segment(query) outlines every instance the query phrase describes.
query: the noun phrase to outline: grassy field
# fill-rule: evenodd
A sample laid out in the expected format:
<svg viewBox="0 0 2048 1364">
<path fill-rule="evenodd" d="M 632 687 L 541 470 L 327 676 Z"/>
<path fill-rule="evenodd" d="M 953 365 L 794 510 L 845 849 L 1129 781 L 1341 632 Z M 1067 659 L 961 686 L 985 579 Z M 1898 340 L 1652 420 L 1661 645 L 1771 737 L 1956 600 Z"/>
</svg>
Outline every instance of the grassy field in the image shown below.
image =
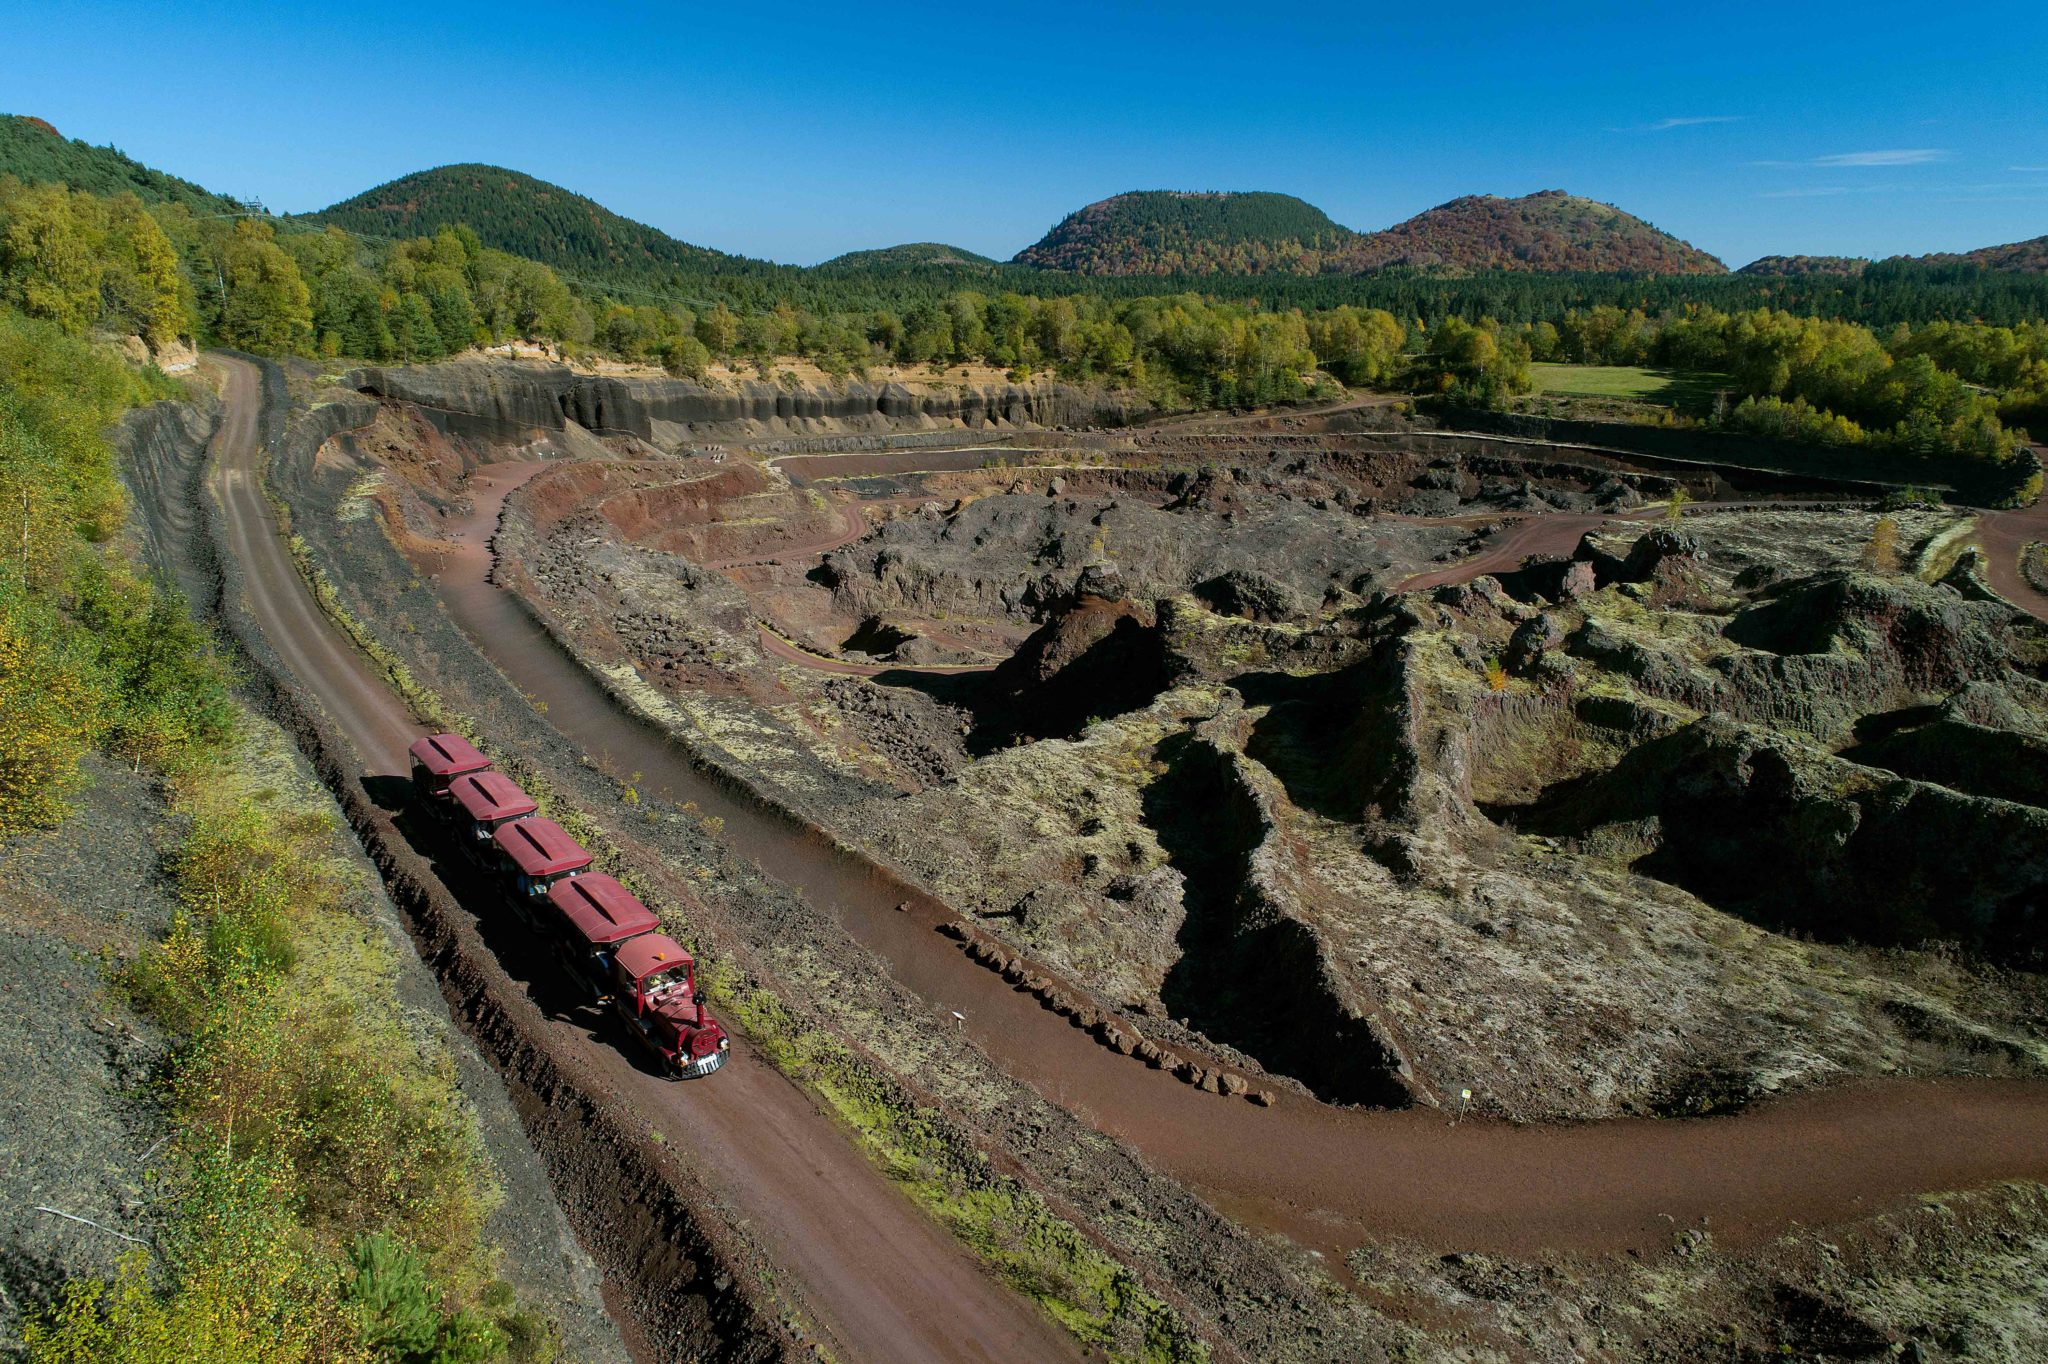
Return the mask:
<svg viewBox="0 0 2048 1364">
<path fill-rule="evenodd" d="M 1726 375 L 1624 366 L 1540 363 L 1531 366 L 1538 394 L 1628 400 L 1687 409 L 1703 409 L 1711 404 L 1716 389 L 1726 385 Z"/>
</svg>

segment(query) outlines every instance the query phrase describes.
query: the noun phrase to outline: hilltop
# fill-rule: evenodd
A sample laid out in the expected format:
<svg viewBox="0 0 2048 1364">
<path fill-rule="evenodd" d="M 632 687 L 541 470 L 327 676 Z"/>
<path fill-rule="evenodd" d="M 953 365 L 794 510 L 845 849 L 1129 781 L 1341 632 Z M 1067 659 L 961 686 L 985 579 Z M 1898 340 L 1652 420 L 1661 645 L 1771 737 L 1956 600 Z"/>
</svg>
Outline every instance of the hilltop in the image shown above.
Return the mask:
<svg viewBox="0 0 2048 1364">
<path fill-rule="evenodd" d="M 1718 274 L 1726 268 L 1719 260 L 1613 206 L 1551 189 L 1519 198 L 1466 195 L 1382 231 L 1359 234 L 1303 200 L 1280 194 L 1144 192 L 1114 196 L 1076 211 L 1015 258 L 1019 264 L 1097 275 L 1192 274 L 1361 274 L 1393 266 L 1453 273 L 1495 270 L 1546 272 L 1637 272 L 1667 274 Z"/>
<path fill-rule="evenodd" d="M 1851 277 L 1861 275 L 1871 262 L 1868 258 L 1824 255 L 1771 255 L 1756 259 L 1735 272 L 1744 275 L 1783 277 L 1818 275 Z"/>
<path fill-rule="evenodd" d="M 1460 197 L 1365 238 L 1346 261 L 1352 271 L 1408 266 L 1459 271 L 1501 270 L 1543 272 L 1637 272 L 1663 274 L 1721 274 L 1727 267 L 1718 259 L 1616 207 L 1555 189 L 1516 198 L 1481 195 Z"/>
<path fill-rule="evenodd" d="M 1326 257 L 1354 245 L 1358 236 L 1301 199 L 1279 193 L 1143 191 L 1121 194 L 1088 205 L 1062 219 L 1045 237 L 1013 258 L 1017 264 L 1096 275 L 1320 272 Z"/>
<path fill-rule="evenodd" d="M 133 193 L 147 203 L 179 203 L 199 214 L 245 213 L 244 203 L 137 162 L 111 146 L 102 147 L 63 137 L 54 126 L 39 117 L 0 114 L 0 174 L 10 174 L 28 184 L 60 183 L 98 195 Z"/>
<path fill-rule="evenodd" d="M 1974 266 L 1988 271 L 2012 273 L 2048 273 L 2048 235 L 2023 241 L 1974 249 L 1966 252 L 1885 257 L 1883 264 L 1929 267 Z M 1859 276 L 1873 263 L 1869 259 L 1856 257 L 1795 255 L 1791 256 L 1767 256 L 1742 267 L 1737 273 L 1747 275 L 1779 276 L 1824 275 Z"/>
<path fill-rule="evenodd" d="M 763 263 L 682 242 L 657 229 L 621 216 L 586 196 L 511 169 L 479 164 L 459 164 L 417 172 L 376 187 L 305 218 L 364 235 L 390 237 L 424 236 L 458 224 L 470 226 L 484 245 L 536 260 L 562 271 L 614 281 L 662 281 L 677 272 L 742 271 L 763 268 Z"/>
<path fill-rule="evenodd" d="M 849 252 L 820 263 L 816 268 L 851 271 L 912 269 L 930 267 L 964 267 L 993 268 L 999 264 L 993 258 L 948 244 L 932 242 L 902 244 L 890 247 Z"/>
<path fill-rule="evenodd" d="M 1937 253 L 1923 256 L 1902 258 L 1924 265 L 1971 264 L 1991 271 L 2029 273 L 2048 273 L 2048 235 L 2018 242 L 1986 247 L 1962 253 Z"/>
</svg>

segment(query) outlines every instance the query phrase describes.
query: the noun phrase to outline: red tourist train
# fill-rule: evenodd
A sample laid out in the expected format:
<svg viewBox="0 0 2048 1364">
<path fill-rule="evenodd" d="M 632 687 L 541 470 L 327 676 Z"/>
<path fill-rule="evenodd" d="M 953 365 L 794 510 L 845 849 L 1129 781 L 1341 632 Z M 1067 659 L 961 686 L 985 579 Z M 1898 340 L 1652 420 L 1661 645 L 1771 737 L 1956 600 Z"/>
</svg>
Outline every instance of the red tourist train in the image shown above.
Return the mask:
<svg viewBox="0 0 2048 1364">
<path fill-rule="evenodd" d="M 704 1009 L 696 987 L 694 957 L 659 929 L 656 915 L 613 877 L 591 869 L 592 857 L 556 823 L 537 814 L 537 803 L 460 735 L 425 736 L 411 746 L 412 778 L 421 806 L 448 828 L 462 854 L 490 875 L 520 918 L 556 946 L 566 969 L 602 1003 L 609 1003 L 631 1031 L 676 1078 L 699 1078 L 722 1068 L 730 1042 L 722 1026 Z"/>
</svg>

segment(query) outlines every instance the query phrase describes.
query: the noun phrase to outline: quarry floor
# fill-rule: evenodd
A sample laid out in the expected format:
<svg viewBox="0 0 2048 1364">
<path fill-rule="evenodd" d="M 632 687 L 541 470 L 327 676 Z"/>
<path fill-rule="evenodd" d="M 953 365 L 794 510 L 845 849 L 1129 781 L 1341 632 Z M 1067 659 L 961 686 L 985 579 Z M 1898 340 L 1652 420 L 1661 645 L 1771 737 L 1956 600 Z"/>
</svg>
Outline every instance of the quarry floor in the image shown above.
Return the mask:
<svg viewBox="0 0 2048 1364">
<path fill-rule="evenodd" d="M 659 738 L 549 639 L 513 596 L 491 582 L 490 540 L 504 496 L 530 471 L 506 464 L 473 478 L 470 518 L 451 526 L 430 570 L 443 606 L 481 655 L 536 704 L 549 726 L 589 756 L 630 761 L 640 793 L 720 819 L 720 840 L 759 871 L 823 908 L 934 1014 L 961 1012 L 959 1035 L 1026 1086 L 1184 1183 L 1231 1218 L 1341 1263 L 1363 1243 L 1387 1242 L 1480 1257 L 1663 1255 L 1679 1234 L 1711 1235 L 1718 1251 L 1766 1253 L 1797 1227 L 1841 1225 L 1910 1209 L 1929 1192 L 2048 1177 L 2048 1089 L 2027 1083 L 1903 1082 L 1849 1086 L 1758 1106 L 1730 1118 L 1527 1127 L 1421 1110 L 1387 1114 L 1337 1108 L 1285 1090 L 1264 1108 L 1202 1092 L 1104 1049 L 1024 993 L 965 959 L 938 929 L 958 918 L 947 905 L 793 819 L 708 776 L 689 754 Z M 558 1019 L 539 1030 L 691 1154 L 707 1187 L 739 1206 L 766 1259 L 792 1271 L 803 1304 L 835 1346 L 853 1359 L 1056 1358 L 1073 1351 L 1040 1314 L 993 1282 L 957 1245 L 874 1173 L 802 1094 L 746 1048 L 713 1084 L 676 1088 L 648 1078 L 573 1019 Z M 258 451 L 247 438 L 223 443 L 221 492 L 254 611 L 299 685 L 311 691 L 359 750 L 364 777 L 395 776 L 420 722 L 338 635 L 299 583 L 255 487 Z M 1417 578 L 1415 587 L 1465 580 L 1611 520 L 1557 515 L 1522 520 L 1478 557 Z M 785 661 L 839 672 L 871 667 L 811 654 L 767 632 L 767 647 Z M 849 517 L 837 542 L 780 547 L 779 556 L 821 553 L 862 533 Z M 240 376 L 229 405 L 253 403 L 253 376 Z M 892 1248 L 889 1272 L 873 1272 L 876 1244 Z"/>
</svg>

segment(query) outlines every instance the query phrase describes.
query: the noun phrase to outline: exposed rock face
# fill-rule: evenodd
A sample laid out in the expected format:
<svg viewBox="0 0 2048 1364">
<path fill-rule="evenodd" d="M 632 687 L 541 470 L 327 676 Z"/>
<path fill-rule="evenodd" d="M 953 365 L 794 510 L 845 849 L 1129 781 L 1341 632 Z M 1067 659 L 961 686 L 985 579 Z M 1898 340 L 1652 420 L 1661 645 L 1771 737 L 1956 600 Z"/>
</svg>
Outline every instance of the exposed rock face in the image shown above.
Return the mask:
<svg viewBox="0 0 2048 1364">
<path fill-rule="evenodd" d="M 1259 621 L 1289 621 L 1304 618 L 1308 613 L 1307 606 L 1295 591 L 1266 574 L 1254 569 L 1234 568 L 1197 586 L 1196 592 L 1217 611 Z"/>
<path fill-rule="evenodd" d="M 2035 659 L 2042 637 L 2002 608 L 1914 580 L 1835 571 L 1786 577 L 1746 604 L 1730 597 L 1716 529 L 1659 527 L 1602 553 L 1606 583 L 1538 610 L 1484 579 L 1422 597 L 1375 598 L 1305 629 L 1218 613 L 1194 593 L 1158 604 L 1172 690 L 1089 728 L 1084 741 L 1028 744 L 967 764 L 909 806 L 883 813 L 882 845 L 1045 956 L 1332 1100 L 1367 1103 L 1436 1102 L 1477 1078 L 1480 1106 L 1512 1114 L 1702 1111 L 1832 1072 L 1993 1056 L 2024 1071 L 2048 1058 L 1995 988 L 1975 982 L 1935 1003 L 1853 946 L 1945 941 L 2023 961 L 2040 947 L 2048 826 L 2036 782 L 1985 775 L 1996 748 L 2038 744 L 2048 702 Z M 1055 785 L 1061 814 L 1027 839 L 988 844 L 986 829 L 1027 821 Z M 1823 733 L 1865 745 L 1839 758 L 1817 739 Z M 1488 674 L 1494 659 L 1513 661 L 1505 686 Z"/>
<path fill-rule="evenodd" d="M 1880 944 L 1945 939 L 2031 957 L 2048 945 L 2048 810 L 1965 794 L 1923 782 L 1897 779 L 1723 717 L 1711 716 L 1637 750 L 1559 814 L 1558 824 L 1583 828 L 1587 839 L 1643 840 L 1651 848 L 1641 866 L 1714 902 L 1770 926 Z"/>
<path fill-rule="evenodd" d="M 1866 725 L 1872 736 L 1842 753 L 1854 761 L 1968 793 L 2048 808 L 2048 684 L 2015 675 L 2004 684 L 1972 683 L 1937 707 L 1912 709 L 1874 718 Z M 2022 703 L 2015 692 L 2033 695 L 2033 707 Z"/>
<path fill-rule="evenodd" d="M 1309 850 L 1285 834 L 1277 808 L 1287 800 L 1275 776 L 1242 753 L 1243 718 L 1228 708 L 1194 727 L 1173 747 L 1169 772 L 1148 797 L 1164 808 L 1154 823 L 1174 831 L 1166 846 L 1184 876 L 1186 916 L 1179 940 L 1183 952 L 1161 987 L 1168 1010 L 1337 1102 L 1403 1107 L 1414 1101 L 1411 1069 L 1390 1029 L 1355 983 L 1334 967 L 1316 923 L 1322 893 Z"/>
<path fill-rule="evenodd" d="M 1804 733 L 1829 743 L 1840 743 L 1860 717 L 1938 701 L 1976 681 L 2028 687 L 2023 669 L 2040 667 L 2045 644 L 2022 616 L 2001 602 L 1968 600 L 1953 590 L 1912 580 L 1838 571 L 1764 587 L 1764 598 L 1737 611 L 1713 641 L 1691 649 L 1652 635 L 1623 634 L 1598 618 L 1588 616 L 1569 639 L 1570 653 L 1626 676 L 1646 695 Z M 1659 555 L 1650 571 L 1658 574 L 1680 559 Z"/>
<path fill-rule="evenodd" d="M 1149 703 L 1168 682 L 1168 666 L 1163 637 L 1150 611 L 1132 602 L 1083 593 L 1035 632 L 996 671 L 990 682 L 1008 727 L 1042 736 L 1072 733 L 1090 718 L 1118 714 Z"/>
<path fill-rule="evenodd" d="M 922 474 L 908 455 L 837 477 L 829 459 L 648 458 L 562 467 L 533 482 L 504 544 L 590 642 L 612 640 L 693 724 L 842 836 L 867 843 L 985 922 L 982 933 L 1085 984 L 1156 1045 L 1277 1074 L 1346 1103 L 1432 1102 L 1471 1086 L 1479 1109 L 1523 1118 L 1699 1110 L 1838 1072 L 1941 1067 L 1980 1053 L 2022 1071 L 2035 1053 L 2008 986 L 1965 983 L 1930 1000 L 1888 977 L 1890 959 L 1827 944 L 1949 935 L 1994 945 L 2025 936 L 2027 882 L 2015 879 L 1930 927 L 1883 901 L 1857 921 L 1840 898 L 1878 896 L 1843 870 L 1867 852 L 1851 831 L 1784 905 L 1754 906 L 1689 875 L 1694 851 L 1654 802 L 1686 809 L 1698 836 L 1773 818 L 1803 838 L 1883 826 L 1892 803 L 1941 829 L 1984 830 L 2024 847 L 2030 822 L 1974 771 L 1935 769 L 1957 734 L 1989 751 L 2040 705 L 2038 645 L 1999 608 L 1945 587 L 1845 572 L 1870 532 L 1856 517 L 1710 516 L 1593 540 L 1543 568 L 1542 602 L 1489 578 L 1414 596 L 1382 594 L 1416 569 L 1471 552 L 1468 531 L 1373 515 L 1388 508 L 1577 503 L 1589 475 L 1425 454 L 1330 451 L 1280 437 L 1246 442 L 1235 460 L 1100 467 L 1096 453 L 1017 471 L 972 459 Z M 993 674 L 820 679 L 764 653 L 748 601 L 774 599 L 779 630 L 815 652 L 849 648 L 901 664 L 926 647 L 1016 654 Z M 1647 813 L 1586 813 L 1626 764 L 1678 753 L 1715 711 L 1755 738 L 1755 759 L 1703 752 L 1681 770 L 1725 777 L 1693 806 L 1656 787 Z M 1754 777 L 1780 748 L 1816 766 L 1786 815 Z M 1736 841 L 1705 852 L 1755 869 L 1791 851 Z M 1911 867 L 1899 883 L 1948 894 L 1937 867 Z M 1948 523 L 1913 512 L 1901 522 L 1916 544 Z M 866 532 L 842 513 L 863 498 Z"/>
<path fill-rule="evenodd" d="M 454 434 L 486 439 L 516 438 L 522 432 L 561 430 L 567 422 L 602 435 L 626 435 L 666 446 L 699 437 L 767 428 L 796 430 L 827 422 L 846 429 L 956 425 L 972 428 L 997 423 L 1015 425 L 1120 424 L 1134 414 L 1120 399 L 1063 385 L 967 387 L 919 393 L 899 385 L 849 382 L 836 391 L 747 383 L 736 393 L 684 380 L 629 379 L 579 375 L 562 366 L 460 360 L 433 366 L 405 368 L 368 367 L 345 376 L 345 385 L 378 398 L 416 403 L 438 416 Z"/>
<path fill-rule="evenodd" d="M 1227 480 L 1228 499 L 1191 490 L 1164 508 L 1117 496 L 1078 493 L 1052 498 L 1021 492 L 982 497 L 939 517 L 890 520 L 872 536 L 827 555 L 814 578 L 833 593 L 840 613 L 855 617 L 904 612 L 992 615 L 1035 621 L 1066 599 L 1080 572 L 1113 554 L 1124 593 L 1150 601 L 1197 588 L 1231 613 L 1259 619 L 1303 620 L 1331 596 L 1372 590 L 1390 580 L 1393 565 L 1426 557 L 1460 538 L 1455 530 L 1379 522 L 1293 496 L 1278 476 L 1273 487 Z"/>
</svg>

